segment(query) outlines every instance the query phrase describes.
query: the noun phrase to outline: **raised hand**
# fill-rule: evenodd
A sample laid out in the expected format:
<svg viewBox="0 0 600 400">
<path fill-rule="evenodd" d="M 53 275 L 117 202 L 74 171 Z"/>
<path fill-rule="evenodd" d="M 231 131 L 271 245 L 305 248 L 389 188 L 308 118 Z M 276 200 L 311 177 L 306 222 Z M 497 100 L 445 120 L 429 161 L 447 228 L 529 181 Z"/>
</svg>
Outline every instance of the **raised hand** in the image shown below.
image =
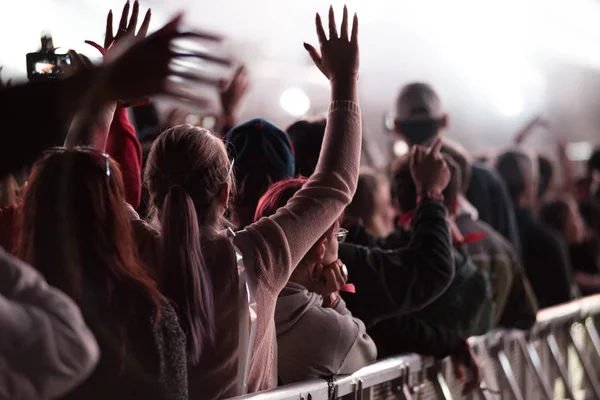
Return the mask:
<svg viewBox="0 0 600 400">
<path fill-rule="evenodd" d="M 237 113 L 240 103 L 247 91 L 249 84 L 248 75 L 244 66 L 240 66 L 236 71 L 230 83 L 225 80 L 220 81 L 220 90 L 219 92 L 223 115 L 233 117 Z"/>
<path fill-rule="evenodd" d="M 413 146 L 411 154 L 410 165 L 410 170 L 417 189 L 417 193 L 432 192 L 441 193 L 447 186 L 451 177 L 450 171 L 440 152 L 442 144 L 441 138 L 437 138 L 429 151 L 420 146 Z"/>
<path fill-rule="evenodd" d="M 134 3 L 130 18 L 129 19 L 130 3 L 128 0 L 123 9 L 116 36 L 113 33 L 113 15 L 112 10 L 110 10 L 107 17 L 104 47 L 93 41 L 88 40 L 84 41 L 98 50 L 102 55 L 106 54 L 113 44 L 127 38 L 133 38 L 142 39 L 146 37 L 151 19 L 151 8 L 146 13 L 144 19 L 137 34 L 136 33 L 139 11 L 139 2 L 136 0 Z"/>
<path fill-rule="evenodd" d="M 158 31 L 142 40 L 132 41 L 114 47 L 105 57 L 106 69 L 108 73 L 108 81 L 109 97 L 125 100 L 145 97 L 157 94 L 167 94 L 185 100 L 203 104 L 207 100 L 195 98 L 194 94 L 186 90 L 186 85 L 193 83 L 207 84 L 217 87 L 220 81 L 183 68 L 174 68 L 171 62 L 180 58 L 197 58 L 229 66 L 229 60 L 224 59 L 198 52 L 180 53 L 173 49 L 173 42 L 178 39 L 221 41 L 220 37 L 210 34 L 195 32 L 179 32 L 178 27 L 182 18 L 181 13 Z M 172 78 L 177 78 L 178 84 L 168 81 Z"/>
<path fill-rule="evenodd" d="M 324 266 L 320 263 L 316 264 L 313 274 L 313 286 L 310 288 L 312 292 L 319 294 L 325 298 L 331 294 L 338 291 L 343 288 L 347 281 L 347 275 L 344 274 L 343 270 L 343 264 L 340 259 L 331 264 Z"/>
<path fill-rule="evenodd" d="M 317 12 L 316 19 L 316 26 L 317 34 L 320 45 L 320 53 L 310 44 L 304 43 L 304 46 L 315 64 L 330 81 L 342 81 L 350 79 L 354 79 L 358 78 L 359 64 L 358 27 L 358 16 L 354 14 L 351 36 L 348 33 L 348 12 L 347 7 L 344 7 L 342 22 L 341 27 L 341 31 L 338 35 L 333 8 L 329 8 L 329 39 L 327 36 L 323 27 L 320 15 Z"/>
<path fill-rule="evenodd" d="M 92 68 L 93 64 L 88 57 L 73 50 L 70 50 L 66 53 L 69 55 L 70 65 L 65 62 L 61 63 L 61 68 L 64 73 L 64 77 L 68 77 L 76 73 L 85 69 Z"/>
</svg>

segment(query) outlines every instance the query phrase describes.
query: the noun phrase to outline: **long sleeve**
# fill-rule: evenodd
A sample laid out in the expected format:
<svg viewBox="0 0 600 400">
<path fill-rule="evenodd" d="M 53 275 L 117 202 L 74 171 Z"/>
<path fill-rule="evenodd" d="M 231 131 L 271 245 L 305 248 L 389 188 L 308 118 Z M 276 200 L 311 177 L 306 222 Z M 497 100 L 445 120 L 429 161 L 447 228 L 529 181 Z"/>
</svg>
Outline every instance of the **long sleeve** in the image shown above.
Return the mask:
<svg viewBox="0 0 600 400">
<path fill-rule="evenodd" d="M 99 359 L 99 351 L 98 346 L 92 334 L 85 324 L 78 308 L 65 294 L 49 286 L 35 270 L 21 262 L 7 255 L 2 250 L 0 259 L 0 398 L 5 399 L 52 399 L 64 394 L 79 384 L 91 373 Z"/>
<path fill-rule="evenodd" d="M 365 322 L 368 327 L 383 319 L 421 309 L 432 302 L 446 290 L 454 275 L 454 264 L 449 229 L 446 217 L 446 209 L 440 202 L 424 201 L 417 209 L 413 223 L 413 235 L 409 243 L 404 247 L 389 251 L 376 248 L 371 249 L 346 243 L 341 244 L 339 250 L 340 259 L 346 264 L 349 272 L 349 282 L 355 284 L 356 294 L 342 294 L 353 314 Z"/>
<path fill-rule="evenodd" d="M 368 330 L 369 335 L 374 339 L 379 351 L 379 358 L 387 357 L 405 353 L 417 353 L 427 356 L 432 356 L 439 359 L 452 355 L 458 355 L 464 349 L 465 341 L 459 334 L 449 329 L 442 326 L 432 324 L 411 315 L 407 315 L 383 321 Z"/>
<path fill-rule="evenodd" d="M 346 321 L 350 326 L 350 320 L 358 329 L 356 335 L 356 339 L 345 356 L 335 374 L 351 374 L 363 367 L 375 361 L 377 357 L 377 348 L 374 342 L 367 333 L 364 323 L 359 318 L 353 318 L 351 313 L 347 308 L 342 298 L 334 308 L 334 310 L 345 317 Z M 342 325 L 340 328 L 343 329 Z"/>
<path fill-rule="evenodd" d="M 126 199 L 128 203 L 132 205 L 134 209 L 138 208 L 141 200 L 142 184 L 141 180 L 142 152 L 141 145 L 136 135 L 135 129 L 131 123 L 129 122 L 126 109 L 118 107 L 114 115 L 107 141 L 106 152 L 114 158 L 119 164 L 123 177 Z"/>
<path fill-rule="evenodd" d="M 278 347 L 278 370 L 281 381 L 285 384 L 296 382 L 308 379 L 353 373 L 376 360 L 377 354 L 377 348 L 373 341 L 367 334 L 364 324 L 347 310 L 342 298 L 335 308 L 323 308 L 320 302 L 314 305 L 299 318 L 290 329 L 277 335 Z"/>
<path fill-rule="evenodd" d="M 252 241 L 257 256 L 257 281 L 269 288 L 272 293 L 276 294 L 285 286 L 293 269 L 315 243 L 333 224 L 339 217 L 344 209 L 350 202 L 356 189 L 361 148 L 361 116 L 359 106 L 351 101 L 339 101 L 331 103 L 321 155 L 315 172 L 303 188 L 296 193 L 286 206 L 278 210 L 276 214 L 262 219 L 246 228 Z"/>
</svg>

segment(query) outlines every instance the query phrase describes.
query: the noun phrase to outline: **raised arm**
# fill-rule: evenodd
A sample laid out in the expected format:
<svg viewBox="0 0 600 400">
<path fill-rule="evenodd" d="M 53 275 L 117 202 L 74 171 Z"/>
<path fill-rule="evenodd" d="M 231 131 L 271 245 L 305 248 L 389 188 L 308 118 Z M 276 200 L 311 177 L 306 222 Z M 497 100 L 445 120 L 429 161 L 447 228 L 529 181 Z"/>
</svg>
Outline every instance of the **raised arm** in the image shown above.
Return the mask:
<svg viewBox="0 0 600 400">
<path fill-rule="evenodd" d="M 356 189 L 361 148 L 361 117 L 358 102 L 357 80 L 358 74 L 358 21 L 355 15 L 351 37 L 348 36 L 348 15 L 345 7 L 340 36 L 338 36 L 332 8 L 329 14 L 329 23 L 330 39 L 326 38 L 319 15 L 316 19 L 317 31 L 321 47 L 321 56 L 312 46 L 304 44 L 317 67 L 330 79 L 332 102 L 330 106 L 323 146 L 316 170 L 307 183 L 289 202 L 274 215 L 260 220 L 247 228 L 259 258 L 258 278 L 277 292 L 286 284 L 293 269 L 315 243 L 334 223 L 351 200 Z"/>
<path fill-rule="evenodd" d="M 92 372 L 99 358 L 98 346 L 92 334 L 85 324 L 78 308 L 71 299 L 58 290 L 48 286 L 39 273 L 32 268 L 0 251 L 0 398 L 27 398 L 50 399 L 63 395 L 82 381 Z"/>
</svg>

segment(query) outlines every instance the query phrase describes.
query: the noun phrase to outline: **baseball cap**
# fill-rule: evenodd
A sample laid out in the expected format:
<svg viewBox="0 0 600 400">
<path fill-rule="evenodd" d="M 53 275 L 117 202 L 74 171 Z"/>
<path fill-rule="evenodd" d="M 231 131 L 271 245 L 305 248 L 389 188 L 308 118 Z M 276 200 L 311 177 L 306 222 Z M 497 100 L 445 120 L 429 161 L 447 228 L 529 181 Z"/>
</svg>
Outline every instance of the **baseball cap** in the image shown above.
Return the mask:
<svg viewBox="0 0 600 400">
<path fill-rule="evenodd" d="M 295 159 L 291 142 L 288 134 L 266 120 L 260 118 L 256 118 L 247 121 L 233 128 L 226 136 L 225 143 L 229 153 L 235 160 L 235 167 L 236 177 L 240 178 L 260 170 L 267 174 L 274 182 L 293 177 L 295 172 Z"/>
<path fill-rule="evenodd" d="M 412 83 L 403 87 L 397 99 L 396 108 L 396 120 L 404 122 L 421 121 L 428 121 L 441 119 L 444 115 L 439 97 L 433 88 L 429 85 L 425 83 Z"/>
</svg>

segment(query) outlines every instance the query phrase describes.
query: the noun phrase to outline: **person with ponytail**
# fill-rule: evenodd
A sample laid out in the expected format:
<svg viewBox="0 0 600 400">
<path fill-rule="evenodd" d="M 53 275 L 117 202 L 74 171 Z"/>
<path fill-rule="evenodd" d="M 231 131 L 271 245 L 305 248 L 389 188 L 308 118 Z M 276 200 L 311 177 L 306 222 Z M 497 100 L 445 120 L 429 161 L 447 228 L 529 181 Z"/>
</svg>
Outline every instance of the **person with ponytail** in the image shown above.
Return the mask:
<svg viewBox="0 0 600 400">
<path fill-rule="evenodd" d="M 160 256 L 155 265 L 161 291 L 176 304 L 181 322 L 188 339 L 189 387 L 191 398 L 214 399 L 228 398 L 239 394 L 236 380 L 238 363 L 239 322 L 242 311 L 238 305 L 238 275 L 235 247 L 223 231 L 228 226 L 224 217 L 234 193 L 233 160 L 229 159 L 225 146 L 221 139 L 204 129 L 185 125 L 172 128 L 160 135 L 154 144 L 147 161 L 145 177 L 160 234 Z M 248 380 L 248 392 L 273 388 L 277 384 L 276 351 L 274 315 L 277 298 L 295 268 L 310 249 L 334 223 L 352 198 L 357 183 L 361 146 L 361 115 L 358 103 L 358 21 L 355 15 L 351 35 L 349 31 L 348 13 L 345 8 L 339 36 L 332 7 L 329 13 L 329 39 L 325 34 L 320 17 L 315 17 L 321 52 L 308 44 L 304 45 L 314 62 L 330 81 L 332 95 L 323 149 L 316 171 L 305 186 L 276 214 L 251 224 L 232 240 L 241 251 L 245 260 L 252 260 L 252 279 L 255 284 L 257 315 L 255 340 L 250 344 L 252 350 Z"/>
</svg>

